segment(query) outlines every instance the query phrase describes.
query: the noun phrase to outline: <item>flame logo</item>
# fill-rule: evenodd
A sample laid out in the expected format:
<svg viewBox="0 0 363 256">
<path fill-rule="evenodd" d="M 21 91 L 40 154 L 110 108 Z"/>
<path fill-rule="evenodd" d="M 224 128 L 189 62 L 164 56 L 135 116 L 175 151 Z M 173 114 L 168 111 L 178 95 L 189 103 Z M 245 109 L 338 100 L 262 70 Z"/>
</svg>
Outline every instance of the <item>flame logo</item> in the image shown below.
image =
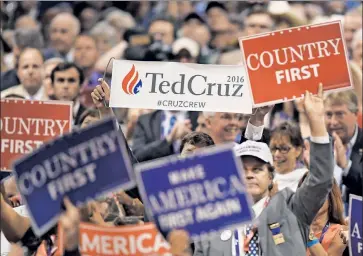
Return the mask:
<svg viewBox="0 0 363 256">
<path fill-rule="evenodd" d="M 139 74 L 136 70 L 134 65 L 133 64 L 131 69 L 124 78 L 122 82 L 122 88 L 125 93 L 130 95 L 131 94 L 133 95 L 139 93 L 140 90 L 142 86 L 142 82 L 140 78 L 139 79 Z"/>
</svg>

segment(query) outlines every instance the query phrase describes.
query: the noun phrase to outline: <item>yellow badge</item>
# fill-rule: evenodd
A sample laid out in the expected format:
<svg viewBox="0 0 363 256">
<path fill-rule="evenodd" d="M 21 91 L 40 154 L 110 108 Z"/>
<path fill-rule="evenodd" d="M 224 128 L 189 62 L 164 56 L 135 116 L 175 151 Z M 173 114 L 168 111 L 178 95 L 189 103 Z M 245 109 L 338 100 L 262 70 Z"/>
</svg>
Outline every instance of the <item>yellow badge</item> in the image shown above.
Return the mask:
<svg viewBox="0 0 363 256">
<path fill-rule="evenodd" d="M 277 245 L 281 244 L 285 242 L 284 237 L 282 233 L 280 233 L 278 234 L 273 236 L 274 241 L 275 245 Z"/>
<path fill-rule="evenodd" d="M 315 239 L 315 236 L 313 232 L 310 232 L 309 237 L 310 242 L 311 241 Z"/>
</svg>

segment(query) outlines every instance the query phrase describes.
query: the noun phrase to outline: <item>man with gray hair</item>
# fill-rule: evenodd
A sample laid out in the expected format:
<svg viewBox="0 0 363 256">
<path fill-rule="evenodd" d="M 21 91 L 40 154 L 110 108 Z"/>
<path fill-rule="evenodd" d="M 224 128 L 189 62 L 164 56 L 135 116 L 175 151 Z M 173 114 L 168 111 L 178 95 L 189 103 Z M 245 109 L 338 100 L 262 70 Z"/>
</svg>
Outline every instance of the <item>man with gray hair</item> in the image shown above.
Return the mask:
<svg viewBox="0 0 363 256">
<path fill-rule="evenodd" d="M 73 48 L 75 40 L 77 36 L 80 32 L 80 28 L 81 28 L 79 20 L 72 14 L 63 12 L 58 14 L 52 20 L 49 29 L 50 44 L 50 48 L 44 52 L 45 59 L 48 59 L 56 57 L 60 57 L 69 62 L 73 62 Z"/>
<path fill-rule="evenodd" d="M 334 137 L 335 143 L 334 142 L 336 164 L 334 171 L 334 176 L 342 190 L 343 198 L 345 202 L 346 210 L 349 202 L 349 196 L 351 193 L 362 197 L 362 189 L 363 175 L 362 171 L 363 139 L 363 131 L 358 125 L 358 100 L 353 90 L 338 92 L 329 94 L 324 101 L 325 107 L 325 122 L 328 132 Z"/>
<path fill-rule="evenodd" d="M 242 142 L 246 140 L 254 140 L 259 141 L 263 137 L 265 141 L 268 137 L 268 134 L 264 130 L 263 120 L 273 106 L 268 106 L 264 107 L 261 107 L 253 110 L 254 112 L 250 117 L 245 129 L 241 130 L 241 126 L 242 122 L 246 120 L 246 115 L 235 113 L 219 112 L 221 113 L 209 112 L 203 112 L 205 127 L 205 132 L 213 138 L 215 144 L 219 144 L 231 142 L 237 142 L 239 143 L 241 138 L 238 138 L 239 133 L 244 139 L 240 141 Z"/>
<path fill-rule="evenodd" d="M 15 68 L 7 71 L 1 74 L 1 91 L 20 84 L 20 81 L 17 75 L 17 70 L 16 70 L 20 53 L 26 48 L 33 48 L 41 50 L 44 46 L 44 42 L 43 37 L 39 29 L 17 29 L 14 34 L 14 43 L 12 51 L 12 54 Z"/>
</svg>

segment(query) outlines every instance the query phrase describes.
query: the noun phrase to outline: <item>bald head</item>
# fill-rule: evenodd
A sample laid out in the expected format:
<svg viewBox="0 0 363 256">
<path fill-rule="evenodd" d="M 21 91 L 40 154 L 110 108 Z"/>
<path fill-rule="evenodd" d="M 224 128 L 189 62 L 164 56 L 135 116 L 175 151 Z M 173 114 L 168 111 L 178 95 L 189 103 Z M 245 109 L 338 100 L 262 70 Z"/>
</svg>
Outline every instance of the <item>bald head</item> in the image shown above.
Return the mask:
<svg viewBox="0 0 363 256">
<path fill-rule="evenodd" d="M 69 13 L 60 13 L 53 18 L 50 25 L 50 29 L 49 34 L 52 47 L 62 54 L 64 55 L 68 53 L 72 48 L 76 38 L 80 31 L 80 23 L 78 19 L 73 15 Z"/>
<path fill-rule="evenodd" d="M 17 74 L 21 83 L 25 89 L 30 95 L 34 95 L 39 89 L 42 85 L 43 75 L 43 64 L 44 60 L 42 54 L 39 49 L 31 48 L 27 48 L 20 53 L 17 70 Z"/>
<path fill-rule="evenodd" d="M 343 24 L 344 26 L 344 36 L 347 43 L 348 48 L 351 48 L 351 44 L 353 39 L 354 33 L 361 28 L 362 28 L 362 14 L 355 10 L 349 12 L 345 15 Z"/>
<path fill-rule="evenodd" d="M 15 25 L 15 29 L 38 29 L 38 25 L 37 22 L 32 16 L 28 15 L 22 15 L 24 16 L 20 16 L 16 21 Z"/>
</svg>

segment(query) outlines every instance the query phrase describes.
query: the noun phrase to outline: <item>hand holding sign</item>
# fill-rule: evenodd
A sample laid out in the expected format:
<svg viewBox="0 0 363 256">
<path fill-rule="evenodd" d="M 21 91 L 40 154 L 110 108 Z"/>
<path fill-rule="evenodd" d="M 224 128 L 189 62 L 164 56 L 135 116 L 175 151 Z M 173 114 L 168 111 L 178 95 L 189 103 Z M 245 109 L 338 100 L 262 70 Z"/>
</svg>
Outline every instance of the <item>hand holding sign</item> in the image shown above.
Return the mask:
<svg viewBox="0 0 363 256">
<path fill-rule="evenodd" d="M 191 255 L 190 248 L 190 238 L 188 233 L 184 230 L 172 230 L 168 236 L 168 241 L 170 245 L 171 249 L 171 253 L 176 256 L 189 256 Z"/>
<path fill-rule="evenodd" d="M 65 239 L 64 248 L 68 251 L 72 251 L 77 249 L 78 247 L 79 237 L 79 233 L 80 215 L 78 209 L 72 204 L 68 198 L 64 198 L 64 203 L 66 210 L 61 216 L 59 221 L 64 233 L 64 241 Z"/>
<path fill-rule="evenodd" d="M 91 95 L 92 98 L 94 103 L 98 109 L 106 107 L 104 105 L 104 102 L 107 106 L 109 105 L 110 95 L 110 88 L 106 81 L 101 78 L 97 80 L 100 84 L 96 86 Z"/>
<path fill-rule="evenodd" d="M 253 113 L 250 118 L 249 122 L 255 126 L 262 126 L 264 123 L 264 119 L 266 115 L 267 114 L 272 110 L 275 105 L 269 105 L 271 106 L 266 106 L 253 109 Z"/>
</svg>

